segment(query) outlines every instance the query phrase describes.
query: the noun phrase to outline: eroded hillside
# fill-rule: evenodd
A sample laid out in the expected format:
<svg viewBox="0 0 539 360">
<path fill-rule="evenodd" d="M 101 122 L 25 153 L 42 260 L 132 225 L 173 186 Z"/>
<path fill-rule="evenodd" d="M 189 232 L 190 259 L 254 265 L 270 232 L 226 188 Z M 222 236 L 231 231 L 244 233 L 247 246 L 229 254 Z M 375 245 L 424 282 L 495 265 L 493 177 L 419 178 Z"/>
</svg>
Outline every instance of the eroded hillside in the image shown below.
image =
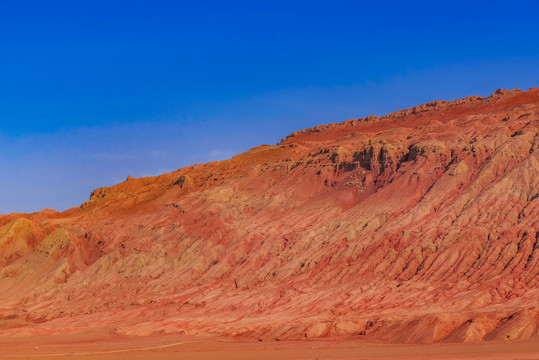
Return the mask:
<svg viewBox="0 0 539 360">
<path fill-rule="evenodd" d="M 49 210 L 34 214 L 13 214 L 0 216 L 0 333 L 7 335 L 47 334 L 102 329 L 120 334 L 150 334 L 158 331 L 289 339 L 347 335 L 396 342 L 461 342 L 500 339 L 525 339 L 539 336 L 539 88 L 527 92 L 499 90 L 487 98 L 475 96 L 450 102 L 438 101 L 380 117 L 371 116 L 294 132 L 276 145 L 262 145 L 229 160 L 196 165 L 156 177 L 129 179 L 115 186 L 95 190 L 87 202 L 62 214 Z"/>
</svg>

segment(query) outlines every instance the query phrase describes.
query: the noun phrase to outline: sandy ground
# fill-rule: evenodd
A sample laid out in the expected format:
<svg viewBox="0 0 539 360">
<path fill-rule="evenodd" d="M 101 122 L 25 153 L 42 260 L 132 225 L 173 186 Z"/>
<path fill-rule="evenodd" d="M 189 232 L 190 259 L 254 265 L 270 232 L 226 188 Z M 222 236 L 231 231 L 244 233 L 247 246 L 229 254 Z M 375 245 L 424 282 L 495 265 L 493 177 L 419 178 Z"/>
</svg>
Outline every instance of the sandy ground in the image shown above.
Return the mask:
<svg viewBox="0 0 539 360">
<path fill-rule="evenodd" d="M 174 335 L 157 335 L 145 337 L 132 337 L 98 334 L 78 334 L 46 337 L 0 338 L 0 359 L 104 359 L 116 360 L 139 359 L 263 359 L 441 359 L 539 359 L 539 341 L 513 342 L 488 342 L 476 344 L 393 345 L 344 339 L 334 339 L 295 341 L 284 341 L 266 340 L 262 342 L 238 339 L 189 337 Z"/>
</svg>

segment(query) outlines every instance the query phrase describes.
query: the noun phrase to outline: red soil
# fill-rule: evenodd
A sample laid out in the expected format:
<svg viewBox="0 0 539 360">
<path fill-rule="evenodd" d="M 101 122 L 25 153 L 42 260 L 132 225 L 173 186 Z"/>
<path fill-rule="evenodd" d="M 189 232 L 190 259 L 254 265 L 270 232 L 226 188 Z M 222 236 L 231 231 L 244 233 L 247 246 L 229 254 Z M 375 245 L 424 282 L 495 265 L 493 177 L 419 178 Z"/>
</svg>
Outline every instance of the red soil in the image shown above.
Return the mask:
<svg viewBox="0 0 539 360">
<path fill-rule="evenodd" d="M 225 161 L 195 165 L 156 177 L 129 179 L 115 186 L 95 190 L 88 202 L 61 214 L 49 209 L 35 214 L 0 215 L 0 335 L 13 337 L 70 334 L 95 330 L 121 335 L 182 334 L 189 336 L 232 336 L 238 338 L 295 340 L 339 336 L 397 343 L 478 342 L 485 340 L 539 339 L 539 88 L 527 92 L 499 90 L 488 98 L 472 97 L 450 102 L 438 101 L 388 115 L 321 126 L 293 133 L 276 145 L 263 145 Z"/>
</svg>

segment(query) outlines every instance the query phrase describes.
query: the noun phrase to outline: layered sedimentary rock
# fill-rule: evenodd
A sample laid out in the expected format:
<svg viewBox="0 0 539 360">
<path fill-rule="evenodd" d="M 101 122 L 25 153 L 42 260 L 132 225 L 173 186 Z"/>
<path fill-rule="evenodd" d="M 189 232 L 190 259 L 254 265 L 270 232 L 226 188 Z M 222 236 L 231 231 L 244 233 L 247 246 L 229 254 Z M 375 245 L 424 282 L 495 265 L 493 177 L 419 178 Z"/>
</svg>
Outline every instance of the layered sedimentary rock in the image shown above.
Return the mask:
<svg viewBox="0 0 539 360">
<path fill-rule="evenodd" d="M 476 96 L 450 102 L 438 101 L 379 117 L 371 116 L 294 132 L 276 145 L 262 145 L 228 160 L 190 166 L 161 176 L 128 180 L 115 186 L 95 190 L 87 203 L 62 213 L 49 210 L 34 214 L 0 215 L 0 334 L 21 336 L 105 329 L 113 333 L 142 335 L 157 332 L 293 339 L 343 335 L 394 342 L 469 342 L 500 339 L 539 338 L 539 88 L 525 92 L 500 90 L 486 98 Z"/>
</svg>

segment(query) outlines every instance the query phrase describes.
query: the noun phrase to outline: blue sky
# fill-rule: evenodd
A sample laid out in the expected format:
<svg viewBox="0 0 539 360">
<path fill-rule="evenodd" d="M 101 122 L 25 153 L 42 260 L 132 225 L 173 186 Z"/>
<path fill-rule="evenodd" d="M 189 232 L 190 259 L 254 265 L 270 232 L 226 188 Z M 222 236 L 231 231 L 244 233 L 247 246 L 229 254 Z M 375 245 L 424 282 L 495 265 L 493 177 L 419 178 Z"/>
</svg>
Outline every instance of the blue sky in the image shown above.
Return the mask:
<svg viewBox="0 0 539 360">
<path fill-rule="evenodd" d="M 294 130 L 374 114 L 380 115 L 436 99 L 452 99 L 472 95 L 488 95 L 498 88 L 539 86 L 539 1 L 159 1 L 23 1 L 0 2 L 0 213 L 20 211 L 33 212 L 45 207 L 65 210 L 86 200 L 93 188 L 121 182 L 128 176 L 155 175 L 195 163 L 223 159 L 263 143 L 275 143 Z"/>
</svg>

